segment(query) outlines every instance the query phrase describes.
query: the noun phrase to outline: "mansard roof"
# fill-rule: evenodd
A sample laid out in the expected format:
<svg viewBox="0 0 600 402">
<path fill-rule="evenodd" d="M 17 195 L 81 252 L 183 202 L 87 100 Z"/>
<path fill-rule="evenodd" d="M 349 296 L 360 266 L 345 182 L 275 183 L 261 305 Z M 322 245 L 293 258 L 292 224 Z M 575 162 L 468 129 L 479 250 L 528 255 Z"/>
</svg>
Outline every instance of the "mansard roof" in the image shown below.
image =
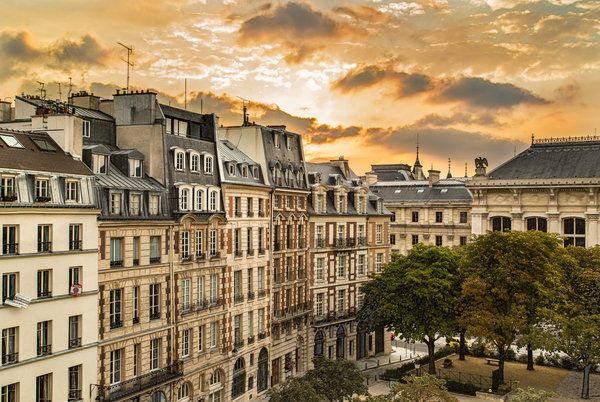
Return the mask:
<svg viewBox="0 0 600 402">
<path fill-rule="evenodd" d="M 570 137 L 559 139 L 544 139 L 534 140 L 529 148 L 507 161 L 488 173 L 488 179 L 542 179 L 565 178 L 600 178 L 600 137 Z"/>
<path fill-rule="evenodd" d="M 227 140 L 219 140 L 219 161 L 222 165 L 223 181 L 229 183 L 253 185 L 265 185 L 263 173 L 260 165 L 235 146 L 234 144 Z M 235 168 L 235 175 L 230 175 L 227 166 L 228 163 L 233 163 Z M 241 166 L 246 165 L 248 170 L 246 177 L 242 177 Z M 254 168 L 258 169 L 258 175 L 256 179 L 252 173 Z"/>
<path fill-rule="evenodd" d="M 430 187 L 428 181 L 415 181 L 379 182 L 372 185 L 370 188 L 373 193 L 381 197 L 387 202 L 428 202 L 432 203 L 439 202 L 472 202 L 472 194 L 465 186 L 464 179 L 444 179 L 435 183 Z"/>
<path fill-rule="evenodd" d="M 46 113 L 49 113 L 50 108 L 55 113 L 73 114 L 84 119 L 93 119 L 113 122 L 115 118 L 99 110 L 86 108 L 81 106 L 76 106 L 69 104 L 52 100 L 42 99 L 30 96 L 16 96 L 17 99 L 39 108 L 47 109 Z"/>
<path fill-rule="evenodd" d="M 380 164 L 378 165 L 371 165 L 372 171 L 377 175 L 378 181 L 408 181 L 414 179 L 410 169 L 410 165 L 406 164 Z"/>
</svg>

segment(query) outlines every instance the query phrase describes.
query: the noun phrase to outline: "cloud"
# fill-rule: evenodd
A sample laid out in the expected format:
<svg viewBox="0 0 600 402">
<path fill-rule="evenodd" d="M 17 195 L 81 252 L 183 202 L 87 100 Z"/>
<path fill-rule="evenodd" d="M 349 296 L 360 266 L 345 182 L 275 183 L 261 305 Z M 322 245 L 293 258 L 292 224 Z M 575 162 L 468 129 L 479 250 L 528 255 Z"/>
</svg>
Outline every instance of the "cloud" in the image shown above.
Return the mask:
<svg viewBox="0 0 600 402">
<path fill-rule="evenodd" d="M 12 77 L 23 74 L 24 65 L 34 61 L 40 56 L 40 52 L 37 48 L 30 33 L 26 31 L 4 31 L 0 33 L 0 59 L 0 82 Z"/>
<path fill-rule="evenodd" d="M 415 73 L 398 72 L 389 67 L 384 68 L 372 65 L 350 71 L 347 75 L 332 84 L 333 88 L 346 92 L 363 89 L 384 81 L 390 82 L 398 88 L 396 93 L 399 98 L 411 96 L 427 91 L 430 87 L 431 79 L 423 74 Z"/>
<path fill-rule="evenodd" d="M 333 19 L 332 17 L 321 12 L 304 3 L 289 2 L 289 3 L 270 8 L 263 9 L 264 13 L 256 15 L 245 20 L 239 30 L 239 42 L 244 45 L 251 44 L 276 44 L 283 45 L 286 50 L 290 52 L 286 57 L 287 63 L 298 63 L 307 59 L 325 45 L 323 41 L 336 40 L 345 36 L 353 31 L 350 27 Z"/>
<path fill-rule="evenodd" d="M 57 68 L 70 68 L 82 65 L 87 66 L 91 66 L 95 65 L 104 66 L 108 65 L 113 59 L 113 53 L 99 42 L 97 39 L 88 34 L 84 36 L 78 41 L 63 39 L 56 42 L 49 48 L 48 52 L 53 59 Z"/>
</svg>

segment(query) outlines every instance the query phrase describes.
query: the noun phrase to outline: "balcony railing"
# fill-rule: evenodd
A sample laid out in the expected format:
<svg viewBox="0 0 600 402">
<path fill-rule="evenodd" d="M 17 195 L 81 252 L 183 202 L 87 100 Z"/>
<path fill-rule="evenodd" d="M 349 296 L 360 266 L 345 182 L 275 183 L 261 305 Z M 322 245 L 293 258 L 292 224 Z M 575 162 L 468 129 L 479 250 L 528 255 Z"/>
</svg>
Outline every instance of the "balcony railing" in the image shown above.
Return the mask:
<svg viewBox="0 0 600 402">
<path fill-rule="evenodd" d="M 80 347 L 81 345 L 81 337 L 77 337 L 79 338 L 73 338 L 69 339 L 69 348 L 73 348 Z"/>
<path fill-rule="evenodd" d="M 2 365 L 6 365 L 13 364 L 18 362 L 18 352 L 15 352 L 11 353 L 7 353 L 2 355 Z"/>
<path fill-rule="evenodd" d="M 195 311 L 196 311 L 196 307 L 195 303 L 187 303 L 181 306 L 181 308 L 180 315 L 183 315 L 191 313 Z"/>
<path fill-rule="evenodd" d="M 358 237 L 357 240 L 358 245 L 361 246 L 365 246 L 366 244 L 366 238 L 364 237 Z"/>
<path fill-rule="evenodd" d="M 282 280 L 282 275 L 280 275 L 276 270 L 273 277 L 274 283 L 275 284 L 281 284 Z"/>
<path fill-rule="evenodd" d="M 44 203 L 47 202 L 51 201 L 51 196 L 36 196 L 36 202 Z"/>
<path fill-rule="evenodd" d="M 251 211 L 247 211 L 247 217 L 254 217 L 254 213 Z"/>
<path fill-rule="evenodd" d="M 248 250 L 247 248 L 247 256 L 253 256 L 254 254 L 254 250 L 249 248 Z"/>
<path fill-rule="evenodd" d="M 266 296 L 266 290 L 264 289 L 260 290 L 258 292 L 258 297 L 260 298 Z"/>
<path fill-rule="evenodd" d="M 196 306 L 197 311 L 203 310 L 209 307 L 208 299 L 204 299 L 202 300 L 197 301 Z"/>
<path fill-rule="evenodd" d="M 335 243 L 336 247 L 344 247 L 346 246 L 344 238 L 337 238 Z"/>
<path fill-rule="evenodd" d="M 316 248 L 324 248 L 325 246 L 325 239 L 321 238 L 317 238 L 316 241 Z"/>
<path fill-rule="evenodd" d="M 196 252 L 195 256 L 197 261 L 199 260 L 203 260 L 207 257 L 206 256 L 204 253 L 200 252 Z"/>
<path fill-rule="evenodd" d="M 234 302 L 236 303 L 243 302 L 244 300 L 244 295 L 242 294 L 238 294 L 234 295 Z"/>
<path fill-rule="evenodd" d="M 110 322 L 110 329 L 122 328 L 123 324 L 121 320 L 122 319 L 117 319 L 119 320 L 114 320 Z"/>
<path fill-rule="evenodd" d="M 150 264 L 159 263 L 160 263 L 160 257 L 150 257 L 150 261 L 149 259 Z"/>
<path fill-rule="evenodd" d="M 258 250 L 258 254 L 263 255 L 264 255 L 266 251 L 265 248 L 261 247 L 259 247 Z"/>
<path fill-rule="evenodd" d="M 234 342 L 234 346 L 237 350 L 238 349 L 244 346 L 244 340 L 242 339 L 236 339 Z"/>
<path fill-rule="evenodd" d="M 73 240 L 69 241 L 69 250 L 81 250 L 82 248 L 82 240 Z"/>
<path fill-rule="evenodd" d="M 161 316 L 160 311 L 150 311 L 149 317 L 150 315 L 150 320 L 160 319 Z"/>
<path fill-rule="evenodd" d="M 83 400 L 82 395 L 82 391 L 80 390 L 69 390 L 68 397 L 68 402 L 71 402 Z"/>
<path fill-rule="evenodd" d="M 298 269 L 298 279 L 305 279 L 305 273 L 304 269 Z"/>
<path fill-rule="evenodd" d="M 264 332 L 259 332 L 258 336 L 259 340 L 265 339 L 267 334 L 265 333 L 267 332 L 262 331 Z"/>
<path fill-rule="evenodd" d="M 51 241 L 47 241 L 45 242 L 38 242 L 38 252 L 51 252 L 52 250 L 52 243 Z"/>
<path fill-rule="evenodd" d="M 9 195 L 4 195 L 0 197 L 1 199 L 1 201 L 8 202 L 16 201 L 17 200 L 17 196 L 15 195 L 10 195 L 10 192 Z"/>
<path fill-rule="evenodd" d="M 294 279 L 293 270 L 289 267 L 287 268 L 286 269 L 286 281 L 293 281 Z"/>
<path fill-rule="evenodd" d="M 128 396 L 138 393 L 183 376 L 183 365 L 181 361 L 177 361 L 172 364 L 162 368 L 155 370 L 143 375 L 109 386 L 98 386 L 98 396 L 102 396 L 104 401 L 115 401 L 124 399 Z"/>
<path fill-rule="evenodd" d="M 243 255 L 243 251 L 241 250 L 235 250 L 235 257 L 242 257 Z"/>
<path fill-rule="evenodd" d="M 17 243 L 4 243 L 2 249 L 3 254 L 18 254 L 19 246 L 18 248 L 19 244 Z"/>
<path fill-rule="evenodd" d="M 122 267 L 123 265 L 123 260 L 111 260 L 110 263 L 110 267 Z"/>
<path fill-rule="evenodd" d="M 298 242 L 298 248 L 305 248 L 305 239 L 299 239 Z"/>
<path fill-rule="evenodd" d="M 255 293 L 252 291 L 248 291 L 247 296 L 248 301 L 254 300 L 255 296 Z"/>
<path fill-rule="evenodd" d="M 210 307 L 212 307 L 221 306 L 223 302 L 223 299 L 219 298 L 214 298 L 210 299 Z"/>
<path fill-rule="evenodd" d="M 242 217 L 242 215 L 241 211 L 235 211 L 235 217 Z"/>
<path fill-rule="evenodd" d="M 43 356 L 48 355 L 52 353 L 52 346 L 51 344 L 48 344 L 44 345 L 39 345 L 37 348 L 37 355 L 39 356 Z"/>
<path fill-rule="evenodd" d="M 259 217 L 265 217 L 265 212 L 263 211 L 259 211 L 258 214 Z"/>
<path fill-rule="evenodd" d="M 289 238 L 286 242 L 286 248 L 289 249 L 293 249 L 294 247 L 293 241 L 290 239 Z"/>
<path fill-rule="evenodd" d="M 280 251 L 282 249 L 282 245 L 281 242 L 277 241 L 275 241 L 274 244 L 274 251 Z"/>
<path fill-rule="evenodd" d="M 347 247 L 351 247 L 355 246 L 355 239 L 353 238 L 347 238 L 346 241 L 346 245 Z"/>
<path fill-rule="evenodd" d="M 188 254 L 182 254 L 182 262 L 191 262 L 193 258 L 192 259 L 192 255 Z"/>
<path fill-rule="evenodd" d="M 220 252 L 215 251 L 211 251 L 211 253 L 210 258 L 213 259 L 220 258 Z"/>
<path fill-rule="evenodd" d="M 249 336 L 247 340 L 247 342 L 249 345 L 255 342 L 255 337 L 253 336 Z"/>
<path fill-rule="evenodd" d="M 139 265 L 139 258 L 135 259 L 133 259 L 133 265 Z"/>
<path fill-rule="evenodd" d="M 52 291 L 45 289 L 43 290 L 38 291 L 37 297 L 40 298 L 48 298 L 52 297 Z"/>
</svg>

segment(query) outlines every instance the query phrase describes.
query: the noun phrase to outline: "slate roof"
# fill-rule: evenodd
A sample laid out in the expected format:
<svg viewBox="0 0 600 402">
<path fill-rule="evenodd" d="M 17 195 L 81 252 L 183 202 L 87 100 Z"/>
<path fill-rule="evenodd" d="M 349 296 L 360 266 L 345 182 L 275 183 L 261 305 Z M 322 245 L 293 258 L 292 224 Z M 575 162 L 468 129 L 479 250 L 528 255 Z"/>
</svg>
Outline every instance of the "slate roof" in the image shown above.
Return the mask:
<svg viewBox="0 0 600 402">
<path fill-rule="evenodd" d="M 140 178 L 125 176 L 115 165 L 110 163 L 108 174 L 96 174 L 96 184 L 101 187 L 119 189 L 125 189 L 143 191 L 153 191 L 162 192 L 166 190 L 162 185 L 152 178 L 148 176 L 145 176 Z"/>
<path fill-rule="evenodd" d="M 372 192 L 389 202 L 446 202 L 450 201 L 459 202 L 472 202 L 472 194 L 465 186 L 464 180 L 458 179 L 444 179 L 436 183 L 430 188 L 428 181 L 418 181 L 398 182 L 376 183 L 370 187 Z"/>
<path fill-rule="evenodd" d="M 527 149 L 488 173 L 488 179 L 541 179 L 564 178 L 600 178 L 600 141 L 591 140 L 589 141 L 562 141 L 543 143 L 534 143 Z"/>
<path fill-rule="evenodd" d="M 71 105 L 65 103 L 61 103 L 60 106 L 63 107 L 67 107 L 69 114 L 74 114 L 79 117 L 86 119 L 93 119 L 109 121 L 113 122 L 114 118 L 107 114 L 98 110 L 85 108 L 84 107 Z M 26 97 L 16 96 L 16 98 L 37 107 L 46 107 L 51 106 L 58 107 L 59 103 L 55 101 L 51 100 L 45 100 L 33 98 Z"/>
<path fill-rule="evenodd" d="M 4 134 L 15 137 L 24 148 L 17 148 L 9 147 L 4 141 L 0 139 L 0 168 L 7 169 L 26 170 L 79 175 L 91 176 L 93 174 L 82 161 L 74 159 L 71 155 L 63 151 L 57 143 L 48 134 L 39 132 L 30 132 L 4 129 L 0 129 L 0 135 Z M 46 142 L 52 150 L 42 150 L 39 145 L 44 143 L 42 141 L 37 143 L 33 140 L 40 140 Z"/>
<path fill-rule="evenodd" d="M 222 165 L 222 169 L 224 182 L 229 183 L 265 186 L 264 177 L 260 165 L 244 153 L 228 140 L 219 140 L 219 161 Z M 233 162 L 235 166 L 235 175 L 233 176 L 229 175 L 228 163 L 230 163 Z M 241 169 L 244 164 L 248 167 L 247 177 L 243 177 Z M 258 177 L 254 178 L 252 170 L 254 167 L 258 169 Z"/>
<path fill-rule="evenodd" d="M 406 164 L 382 164 L 380 165 L 371 165 L 372 172 L 377 173 L 378 181 L 408 181 L 414 179 L 410 170 L 410 166 Z"/>
</svg>

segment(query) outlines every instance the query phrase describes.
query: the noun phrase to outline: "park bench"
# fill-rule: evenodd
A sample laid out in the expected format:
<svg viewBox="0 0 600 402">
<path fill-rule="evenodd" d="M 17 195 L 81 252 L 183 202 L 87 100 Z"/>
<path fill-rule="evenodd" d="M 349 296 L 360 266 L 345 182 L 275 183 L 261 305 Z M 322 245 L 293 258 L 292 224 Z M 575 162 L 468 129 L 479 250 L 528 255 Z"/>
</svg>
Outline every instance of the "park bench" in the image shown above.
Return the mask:
<svg viewBox="0 0 600 402">
<path fill-rule="evenodd" d="M 499 366 L 499 360 L 497 359 L 490 358 L 486 358 L 487 364 L 490 365 L 495 365 Z"/>
</svg>

